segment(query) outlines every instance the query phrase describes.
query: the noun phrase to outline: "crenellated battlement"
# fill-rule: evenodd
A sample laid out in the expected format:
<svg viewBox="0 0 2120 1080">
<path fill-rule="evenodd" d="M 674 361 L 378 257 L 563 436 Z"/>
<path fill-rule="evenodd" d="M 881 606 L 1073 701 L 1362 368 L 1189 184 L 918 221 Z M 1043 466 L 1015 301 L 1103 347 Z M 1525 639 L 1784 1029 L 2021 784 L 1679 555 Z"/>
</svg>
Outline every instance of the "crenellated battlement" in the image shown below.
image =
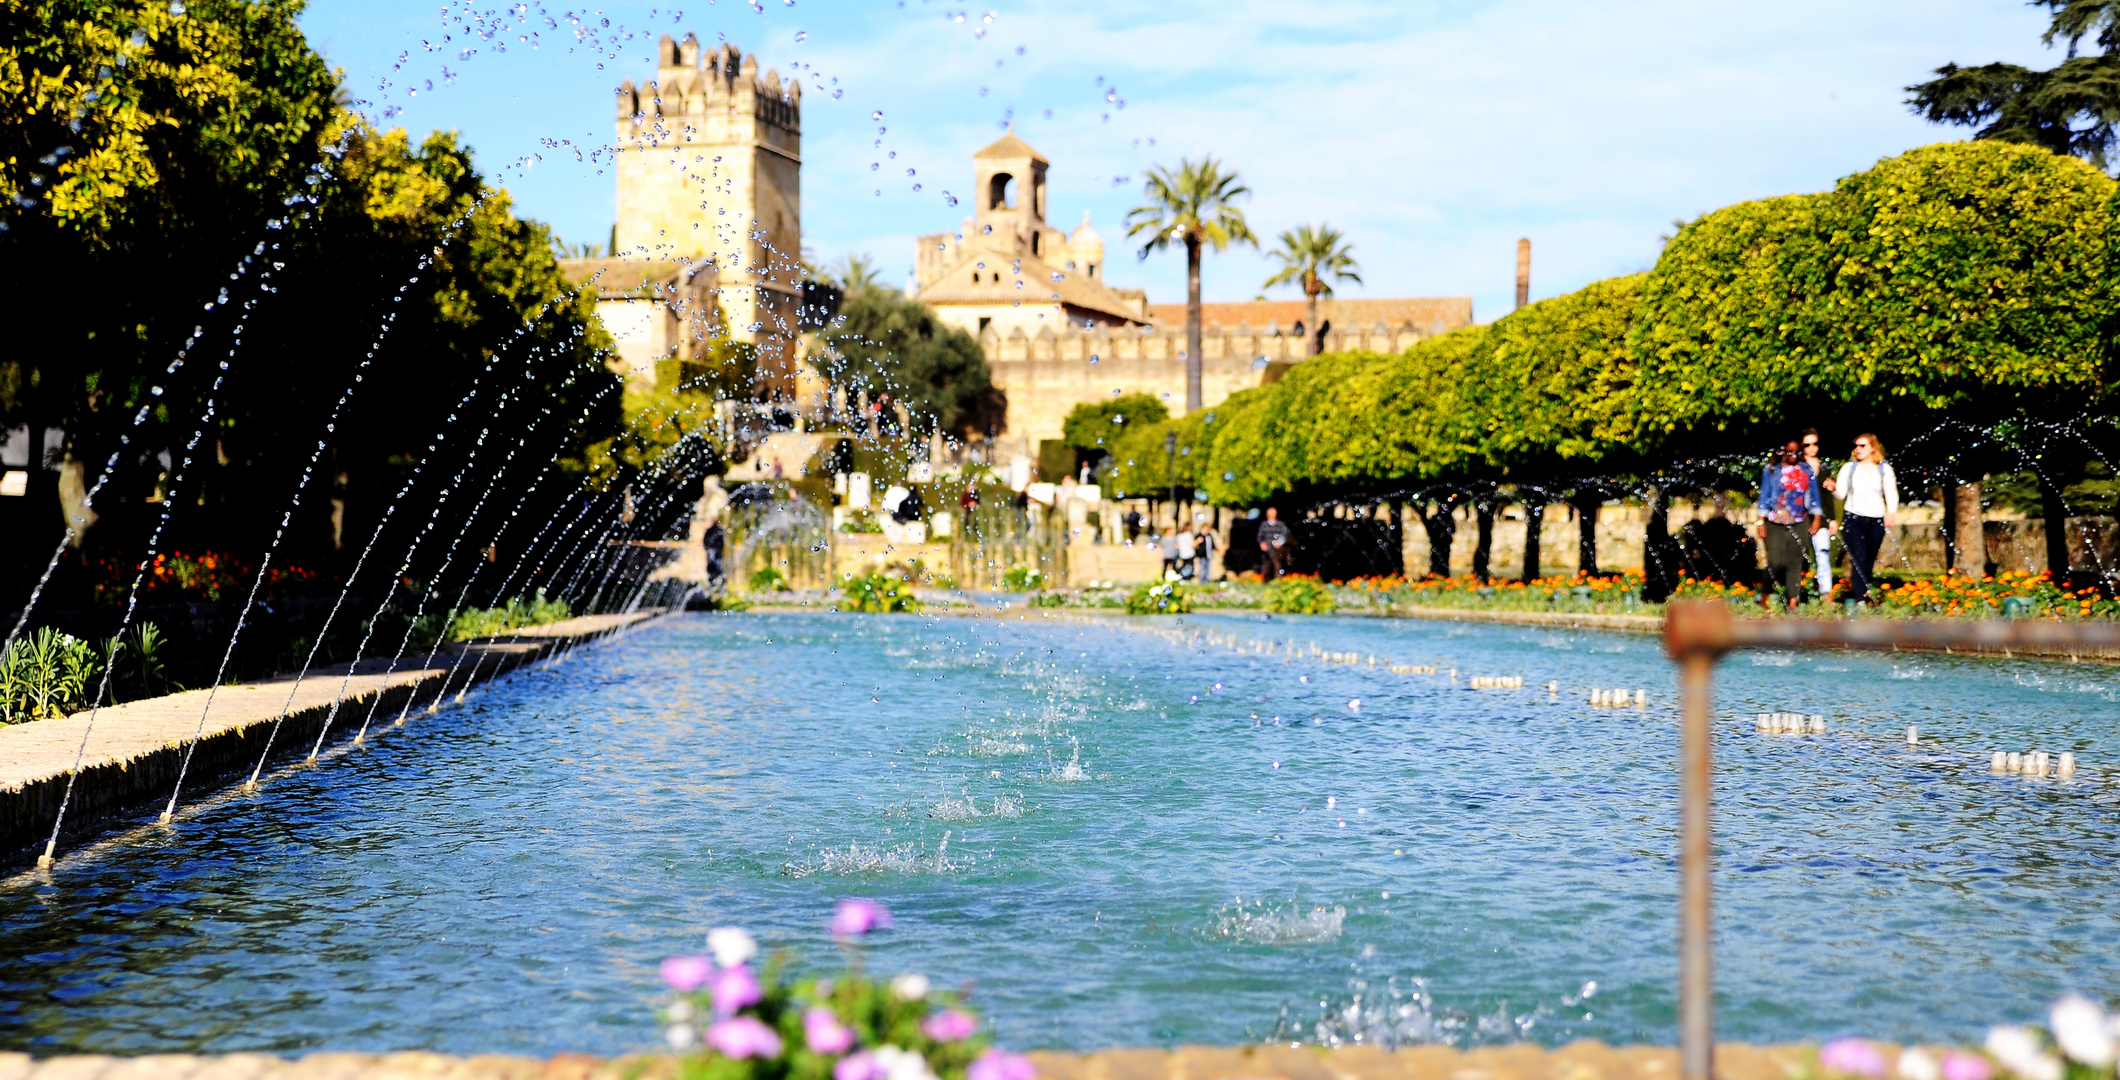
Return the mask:
<svg viewBox="0 0 2120 1080">
<path fill-rule="evenodd" d="M 776 68 L 759 75 L 756 58 L 727 43 L 707 52 L 703 63 L 698 38 L 689 32 L 681 42 L 664 35 L 658 46 L 657 78 L 637 87 L 630 79 L 621 84 L 616 95 L 616 118 L 622 126 L 649 127 L 658 119 L 683 120 L 746 114 L 795 136 L 800 134 L 801 86 L 798 78 L 783 82 Z"/>
<path fill-rule="evenodd" d="M 1080 402 L 1106 400 L 1118 394 L 1147 393 L 1168 403 L 1174 413 L 1184 412 L 1186 329 L 1180 324 L 1043 328 L 1029 334 L 1019 325 L 1004 333 L 991 324 L 977 335 L 995 384 L 1008 395 L 1007 450 L 1033 454 L 1041 440 L 1060 438 L 1067 413 Z M 1307 337 L 1282 326 L 1223 325 L 1211 323 L 1203 327 L 1202 362 L 1204 401 L 1209 408 L 1236 392 L 1273 379 L 1308 356 Z M 1326 351 L 1358 350 L 1395 354 L 1444 328 L 1407 322 L 1349 325 L 1326 331 Z"/>
</svg>

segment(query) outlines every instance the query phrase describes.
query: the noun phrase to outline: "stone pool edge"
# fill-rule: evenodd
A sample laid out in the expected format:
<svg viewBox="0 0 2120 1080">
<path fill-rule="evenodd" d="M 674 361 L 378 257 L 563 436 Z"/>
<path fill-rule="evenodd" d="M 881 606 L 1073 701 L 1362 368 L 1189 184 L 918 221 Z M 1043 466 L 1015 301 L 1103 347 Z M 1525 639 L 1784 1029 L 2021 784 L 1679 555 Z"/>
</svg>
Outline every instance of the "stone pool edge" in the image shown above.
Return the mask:
<svg viewBox="0 0 2120 1080">
<path fill-rule="evenodd" d="M 1639 1045 L 1617 1047 L 1586 1039 L 1550 1049 L 1524 1043 L 1464 1050 L 1432 1045 L 1389 1051 L 1365 1045 L 1330 1049 L 1282 1044 L 1108 1049 L 1085 1054 L 1033 1051 L 1027 1055 L 1037 1067 L 1039 1080 L 1671 1080 L 1678 1075 L 1678 1053 L 1671 1047 Z M 671 1080 L 679 1075 L 678 1059 L 666 1054 L 601 1059 L 583 1054 L 562 1054 L 546 1059 L 498 1055 L 457 1056 L 427 1052 L 373 1053 L 318 1052 L 294 1060 L 265 1054 L 110 1056 L 80 1055 L 35 1059 L 23 1053 L 0 1053 L 0 1080 Z M 1716 1047 L 1717 1080 L 1794 1080 L 1816 1074 L 1817 1047 L 1806 1044 L 1769 1046 L 1727 1042 Z"/>
<path fill-rule="evenodd" d="M 168 798 L 195 732 L 204 727 L 185 777 L 186 807 L 220 794 L 256 765 L 268 738 L 272 738 L 272 766 L 306 755 L 336 701 L 342 680 L 350 684 L 340 715 L 390 712 L 432 694 L 437 702 L 452 689 L 457 695 L 530 664 L 641 625 L 665 613 L 654 609 L 620 615 L 584 616 L 465 644 L 475 661 L 459 685 L 456 652 L 444 653 L 449 665 L 347 677 L 347 664 L 310 672 L 302 687 L 308 692 L 281 716 L 291 690 L 292 675 L 222 689 L 212 696 L 210 721 L 200 724 L 208 691 L 197 690 L 103 708 L 95 729 L 101 740 L 84 755 L 60 839 L 59 855 L 93 842 L 103 834 L 141 823 Z M 85 728 L 85 713 L 72 716 L 0 726 L 0 760 L 8 775 L 0 776 L 0 876 L 32 868 L 48 839 Z M 351 721 L 334 725 L 327 747 L 344 743 L 358 728 Z M 391 725 L 372 727 L 369 738 L 381 737 Z"/>
</svg>

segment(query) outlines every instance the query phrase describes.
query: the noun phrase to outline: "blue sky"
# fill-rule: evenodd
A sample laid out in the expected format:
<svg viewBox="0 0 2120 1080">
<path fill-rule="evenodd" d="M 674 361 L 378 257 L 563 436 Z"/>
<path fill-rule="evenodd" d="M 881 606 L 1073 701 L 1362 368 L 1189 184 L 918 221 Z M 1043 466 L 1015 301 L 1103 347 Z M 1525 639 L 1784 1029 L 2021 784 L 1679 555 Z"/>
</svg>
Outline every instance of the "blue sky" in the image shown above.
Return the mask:
<svg viewBox="0 0 2120 1080">
<path fill-rule="evenodd" d="M 804 74 L 804 242 L 823 262 L 865 252 L 896 282 L 912 268 L 912 236 L 952 228 L 969 207 L 945 204 L 970 186 L 970 155 L 1013 119 L 1017 132 L 1052 159 L 1050 216 L 1070 229 L 1086 209 L 1112 249 L 1111 283 L 1145 287 L 1157 303 L 1183 300 L 1182 256 L 1121 257 L 1124 218 L 1147 166 L 1211 152 L 1238 170 L 1254 192 L 1245 212 L 1264 238 L 1304 221 L 1327 221 L 1350 235 L 1365 283 L 1341 288 L 1345 296 L 1469 295 L 1482 322 L 1511 306 L 1515 239 L 1534 240 L 1534 298 L 1650 266 L 1672 221 L 1744 199 L 1823 188 L 1887 155 L 1964 133 L 1925 125 L 1905 111 L 1903 88 L 1945 61 L 2050 63 L 2056 54 L 2039 45 L 2044 10 L 2008 0 L 1783 0 L 1770 3 L 1530 0 L 1059 2 L 1055 0 L 705 0 L 460 6 L 439 0 L 312 0 L 302 25 L 371 111 L 417 130 L 457 129 L 520 207 L 572 240 L 603 240 L 613 220 L 613 181 L 567 148 L 611 139 L 613 86 L 651 77 L 653 35 L 693 31 L 711 45 L 724 37 L 774 69 Z M 1209 258 L 1204 280 L 1208 300 L 1249 300 L 1272 269 L 1260 253 L 1243 250 Z M 479 17 L 508 30 L 490 39 L 464 34 Z"/>
</svg>

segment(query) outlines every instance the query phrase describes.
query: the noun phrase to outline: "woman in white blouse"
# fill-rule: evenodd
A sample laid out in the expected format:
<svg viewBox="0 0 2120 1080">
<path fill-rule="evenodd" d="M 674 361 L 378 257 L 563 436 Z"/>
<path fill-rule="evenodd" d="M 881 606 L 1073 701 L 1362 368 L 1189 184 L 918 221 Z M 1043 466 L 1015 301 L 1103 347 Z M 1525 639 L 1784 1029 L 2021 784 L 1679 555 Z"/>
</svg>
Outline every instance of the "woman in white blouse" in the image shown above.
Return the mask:
<svg viewBox="0 0 2120 1080">
<path fill-rule="evenodd" d="M 1884 450 L 1875 435 L 1866 433 L 1855 439 L 1852 459 L 1841 468 L 1832 489 L 1843 505 L 1842 536 L 1849 558 L 1851 600 L 1864 600 L 1886 528 L 1895 525 L 1899 499 L 1894 473 L 1884 459 Z"/>
</svg>

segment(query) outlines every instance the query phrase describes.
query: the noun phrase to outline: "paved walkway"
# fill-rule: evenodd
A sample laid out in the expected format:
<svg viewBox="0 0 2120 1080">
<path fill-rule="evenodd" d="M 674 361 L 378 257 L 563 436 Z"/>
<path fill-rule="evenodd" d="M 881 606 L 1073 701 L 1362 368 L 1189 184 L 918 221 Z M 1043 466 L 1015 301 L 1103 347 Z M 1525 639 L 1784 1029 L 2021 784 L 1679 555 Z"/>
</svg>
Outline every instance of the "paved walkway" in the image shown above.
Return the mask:
<svg viewBox="0 0 2120 1080">
<path fill-rule="evenodd" d="M 1639 1046 L 1616 1048 L 1586 1040 L 1553 1050 L 1525 1045 L 1459 1051 L 1438 1045 L 1388 1052 L 1368 1046 L 1330 1050 L 1290 1046 L 1182 1047 L 1175 1049 L 1113 1049 L 1085 1055 L 1032 1052 L 1040 1080 L 1673 1080 L 1678 1074 L 1677 1053 L 1672 1048 Z M 34 1061 L 23 1054 L 0 1054 L 0 1080 L 451 1080 L 669 1080 L 679 1075 L 678 1060 L 665 1056 L 608 1059 L 569 1054 L 545 1060 L 499 1056 L 462 1057 L 417 1052 L 390 1054 L 319 1053 L 292 1060 L 257 1054 L 204 1057 L 169 1055 L 134 1058 L 79 1056 Z M 1814 1047 L 1768 1047 L 1726 1043 L 1717 1049 L 1717 1080 L 1782 1080 L 1816 1073 Z"/>
<path fill-rule="evenodd" d="M 409 656 L 392 672 L 389 660 L 362 660 L 349 678 L 346 664 L 312 671 L 296 685 L 295 675 L 208 690 L 195 690 L 103 708 L 90 726 L 89 714 L 0 726 L 0 868 L 32 861 L 44 844 L 79 753 L 82 770 L 67 811 L 67 843 L 139 815 L 170 796 L 187 744 L 199 739 L 184 786 L 191 797 L 215 791 L 231 779 L 246 778 L 270 741 L 276 761 L 307 755 L 344 691 L 326 742 L 352 737 L 374 709 L 371 737 L 396 721 L 402 710 L 427 708 L 440 699 L 537 659 L 655 616 L 657 611 L 631 614 L 586 616 L 526 629 L 508 637 L 483 640 L 437 655 L 430 666 L 424 653 Z"/>
</svg>

